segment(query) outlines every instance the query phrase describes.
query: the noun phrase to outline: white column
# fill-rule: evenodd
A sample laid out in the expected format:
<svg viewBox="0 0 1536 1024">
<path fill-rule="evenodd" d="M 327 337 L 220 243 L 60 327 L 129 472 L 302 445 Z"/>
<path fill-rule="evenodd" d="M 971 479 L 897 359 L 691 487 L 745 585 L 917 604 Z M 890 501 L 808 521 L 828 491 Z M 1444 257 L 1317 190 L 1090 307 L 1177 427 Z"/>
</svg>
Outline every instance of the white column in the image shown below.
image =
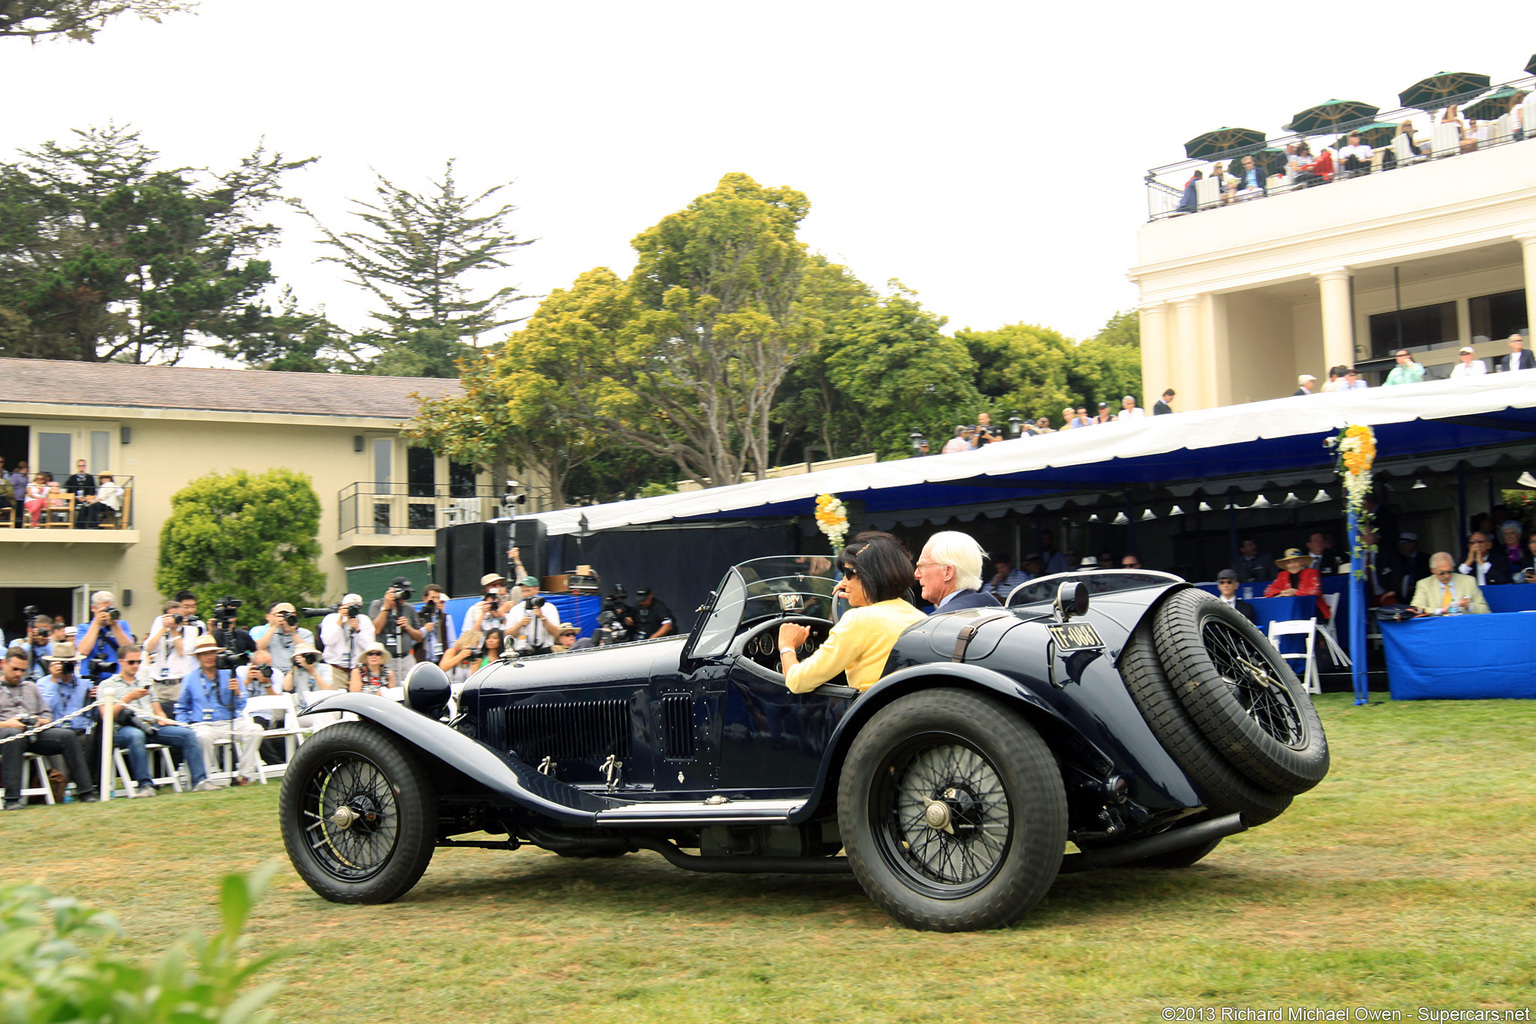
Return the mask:
<svg viewBox="0 0 1536 1024">
<path fill-rule="evenodd" d="M 1337 365 L 1352 366 L 1356 360 L 1350 287 L 1351 273 L 1347 268 L 1336 268 L 1314 274 L 1320 289 L 1324 357 L 1328 368 Z"/>
<path fill-rule="evenodd" d="M 1527 314 L 1524 324 L 1516 326 L 1525 327 L 1528 331 L 1536 322 L 1536 295 L 1536 234 L 1515 236 L 1522 247 Z M 1533 348 L 1531 340 L 1528 336 L 1526 342 L 1526 350 L 1529 351 Z"/>
<path fill-rule="evenodd" d="M 1140 307 L 1140 344 L 1143 385 L 1142 405 L 1149 408 L 1160 397 L 1163 390 L 1172 385 L 1170 368 L 1172 361 L 1170 346 L 1168 315 L 1169 309 L 1166 303 L 1155 303 Z"/>
<path fill-rule="evenodd" d="M 1201 341 L 1197 297 L 1182 298 L 1175 302 L 1177 331 L 1176 358 L 1173 375 L 1177 382 L 1174 386 L 1181 400 L 1181 408 L 1186 411 L 1208 407 L 1209 403 L 1204 387 L 1204 374 L 1200 364 L 1201 352 Z"/>
</svg>

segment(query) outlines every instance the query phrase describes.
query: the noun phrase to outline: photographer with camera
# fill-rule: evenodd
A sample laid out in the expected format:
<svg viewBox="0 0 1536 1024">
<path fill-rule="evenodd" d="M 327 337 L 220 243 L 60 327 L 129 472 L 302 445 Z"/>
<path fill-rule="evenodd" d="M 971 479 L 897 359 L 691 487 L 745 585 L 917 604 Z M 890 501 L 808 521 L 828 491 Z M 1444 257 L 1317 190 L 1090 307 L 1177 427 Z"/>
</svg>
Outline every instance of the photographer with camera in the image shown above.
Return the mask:
<svg viewBox="0 0 1536 1024">
<path fill-rule="evenodd" d="M 540 595 L 539 579 L 528 575 L 519 581 L 524 599 L 512 608 L 508 617 L 507 635 L 513 638 L 513 647 L 519 654 L 538 655 L 551 653 L 561 625 L 557 609 Z"/>
<path fill-rule="evenodd" d="M 363 615 L 362 598 L 356 594 L 346 594 L 336 608 L 322 619 L 320 626 L 324 662 L 331 668 L 332 688 L 345 690 L 349 688 L 352 669 L 363 663 L 363 654 L 366 648 L 376 640 L 373 622 Z"/>
<path fill-rule="evenodd" d="M 507 578 L 496 573 L 488 573 L 482 577 L 480 584 L 482 599 L 467 609 L 460 632 L 479 631 L 492 628 L 505 628 L 517 599 L 508 593 Z"/>
<path fill-rule="evenodd" d="M 47 670 L 44 659 L 52 650 L 51 635 L 54 623 L 50 616 L 39 613 L 36 607 L 28 605 L 23 611 L 29 622 L 29 629 L 24 643 L 16 646 L 23 646 L 28 655 L 28 666 L 24 675 L 35 682 L 46 676 Z"/>
<path fill-rule="evenodd" d="M 6 652 L 0 670 L 0 778 L 4 784 L 4 810 L 19 810 L 25 806 L 21 793 L 23 787 L 24 753 L 63 755 L 71 775 L 80 781 L 76 798 L 81 802 L 95 802 L 98 793 L 90 784 L 90 770 L 76 733 L 64 728 L 46 728 L 26 738 L 13 738 L 40 725 L 47 726 L 53 721 L 53 716 L 37 684 L 24 677 L 30 661 L 25 650 L 13 647 Z"/>
<path fill-rule="evenodd" d="M 197 615 L 197 597 L 189 591 L 181 591 L 165 604 L 162 616 L 158 618 L 143 647 L 152 665 L 149 675 L 157 682 L 179 686 L 181 680 L 198 666 L 191 653 L 193 643 L 205 632 L 205 624 Z M 173 693 L 168 699 L 176 700 Z"/>
<path fill-rule="evenodd" d="M 72 643 L 55 640 L 52 645 L 52 652 L 43 659 L 49 674 L 37 684 L 56 727 L 68 730 L 74 734 L 91 768 L 83 779 L 70 770 L 69 778 L 81 790 L 92 787 L 92 775 L 100 761 L 95 756 L 99 748 L 91 739 L 94 722 L 82 709 L 89 703 L 92 684 L 77 673 L 77 663 L 83 659 Z"/>
<path fill-rule="evenodd" d="M 219 659 L 218 666 L 232 671 L 249 665 L 252 661 L 265 662 L 267 657 L 253 658 L 257 651 L 256 643 L 248 631 L 238 626 L 238 612 L 244 601 L 229 594 L 216 600 L 213 611 L 213 616 L 207 631 L 224 650 Z"/>
<path fill-rule="evenodd" d="M 446 610 L 447 596 L 440 584 L 430 583 L 424 589 L 424 602 L 419 616 L 422 632 L 422 638 L 418 652 L 419 660 L 435 663 L 440 661 L 458 638 L 459 632 L 452 616 Z"/>
<path fill-rule="evenodd" d="M 286 692 L 295 694 L 301 708 L 309 703 L 319 691 L 332 690 L 331 676 L 327 666 L 320 664 L 320 652 L 310 643 L 301 640 L 294 651 L 287 673 L 275 671 L 272 681 L 273 692 Z"/>
<path fill-rule="evenodd" d="M 212 635 L 203 635 L 193 644 L 192 653 L 199 666 L 183 680 L 180 696 L 175 705 L 175 718 L 189 725 L 200 743 L 205 764 L 216 764 L 214 744 L 226 739 L 237 745 L 237 772 L 231 783 L 236 786 L 250 784 L 258 772 L 257 754 L 264 732 L 260 725 L 242 715 L 248 697 L 232 669 L 219 667 L 220 656 L 227 653 Z"/>
<path fill-rule="evenodd" d="M 90 713 L 98 721 L 103 714 L 114 715 L 113 746 L 127 750 L 130 773 L 136 784 L 137 796 L 156 796 L 146 743 L 158 743 L 176 749 L 187 766 L 194 793 L 220 788 L 208 780 L 202 748 L 194 731 L 176 722 L 158 709 L 147 681 L 139 680 L 138 674 L 144 655 L 136 644 L 126 644 L 119 650 L 119 673 L 104 681 L 116 689 L 112 703 Z"/>
<path fill-rule="evenodd" d="M 396 577 L 384 595 L 370 604 L 369 611 L 377 640 L 386 649 L 387 665 L 397 679 L 403 679 L 416 661 L 413 650 L 422 639 L 421 621 L 411 601 L 413 590 L 412 582 L 407 577 Z"/>
<path fill-rule="evenodd" d="M 302 644 L 314 648 L 314 634 L 308 628 L 299 627 L 297 611 L 293 604 L 286 602 L 275 602 L 266 614 L 266 623 L 250 631 L 250 635 L 255 642 L 258 659 L 264 653 L 274 674 L 289 674 L 295 653 Z"/>
<path fill-rule="evenodd" d="M 653 639 L 665 636 L 675 632 L 674 621 L 669 608 L 657 599 L 649 588 L 637 588 L 637 604 L 631 624 L 635 639 Z"/>
<path fill-rule="evenodd" d="M 76 626 L 77 647 L 89 661 L 84 675 L 93 680 L 101 680 L 117 671 L 119 648 L 135 641 L 134 636 L 122 620 L 112 592 L 102 590 L 91 594 L 91 620 Z"/>
</svg>

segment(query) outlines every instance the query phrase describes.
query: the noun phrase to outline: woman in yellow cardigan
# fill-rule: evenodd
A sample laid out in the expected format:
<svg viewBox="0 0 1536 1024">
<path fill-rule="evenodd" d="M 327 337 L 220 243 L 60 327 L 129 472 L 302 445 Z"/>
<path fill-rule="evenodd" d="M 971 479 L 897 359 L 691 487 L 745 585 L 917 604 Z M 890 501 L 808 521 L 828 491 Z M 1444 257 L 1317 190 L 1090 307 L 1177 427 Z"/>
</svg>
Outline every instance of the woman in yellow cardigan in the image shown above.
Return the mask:
<svg viewBox="0 0 1536 1024">
<path fill-rule="evenodd" d="M 816 653 L 801 663 L 795 651 L 809 638 L 809 627 L 795 623 L 782 623 L 778 636 L 781 664 L 790 692 L 807 692 L 846 672 L 849 685 L 863 692 L 879 680 L 898 635 L 909 626 L 926 617 L 905 599 L 916 574 L 910 557 L 897 539 L 887 534 L 873 532 L 862 534 L 839 553 L 839 569 L 844 577 L 833 590 L 833 597 L 846 596 L 852 608 L 839 621 Z"/>
</svg>

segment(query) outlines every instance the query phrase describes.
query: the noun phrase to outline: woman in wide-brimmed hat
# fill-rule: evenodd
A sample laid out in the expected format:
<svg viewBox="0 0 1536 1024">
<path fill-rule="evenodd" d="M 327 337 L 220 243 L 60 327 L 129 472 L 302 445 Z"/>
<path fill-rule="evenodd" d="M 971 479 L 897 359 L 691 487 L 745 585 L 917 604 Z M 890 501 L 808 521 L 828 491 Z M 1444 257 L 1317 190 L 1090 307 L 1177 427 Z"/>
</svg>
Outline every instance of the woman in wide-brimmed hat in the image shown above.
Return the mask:
<svg viewBox="0 0 1536 1024">
<path fill-rule="evenodd" d="M 1275 563 L 1280 572 L 1265 590 L 1264 597 L 1299 596 L 1317 596 L 1321 594 L 1321 581 L 1319 571 L 1310 567 L 1311 555 L 1299 548 L 1289 548 Z M 1328 613 L 1326 605 L 1319 596 L 1317 601 L 1320 616 L 1325 619 Z"/>
</svg>

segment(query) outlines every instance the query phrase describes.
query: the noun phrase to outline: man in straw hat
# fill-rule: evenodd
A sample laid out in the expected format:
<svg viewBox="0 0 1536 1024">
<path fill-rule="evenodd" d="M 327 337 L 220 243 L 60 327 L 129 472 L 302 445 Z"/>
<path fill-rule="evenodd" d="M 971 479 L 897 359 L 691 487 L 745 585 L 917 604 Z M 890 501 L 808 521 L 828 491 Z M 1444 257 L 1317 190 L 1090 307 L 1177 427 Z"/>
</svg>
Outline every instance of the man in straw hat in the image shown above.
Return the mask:
<svg viewBox="0 0 1536 1024">
<path fill-rule="evenodd" d="M 190 726 L 196 734 L 208 764 L 215 764 L 214 747 L 216 743 L 228 741 L 238 745 L 237 773 L 232 780 L 233 785 L 244 785 L 253 781 L 258 774 L 258 752 L 263 733 L 260 725 L 242 716 L 247 696 L 231 670 L 217 668 L 218 655 L 225 650 L 213 636 L 204 634 L 194 642 L 192 652 L 200 666 L 185 677 L 176 706 L 176 718 Z"/>
<path fill-rule="evenodd" d="M 23 808 L 22 790 L 25 752 L 62 755 L 72 775 L 84 781 L 76 794 L 81 802 L 94 802 L 98 792 L 90 783 L 90 770 L 77 736 L 69 729 L 55 727 L 45 729 L 26 739 L 0 743 L 0 776 L 3 780 L 5 810 L 15 810 Z M 0 741 L 36 726 L 52 723 L 52 714 L 37 685 L 24 677 L 31 659 L 20 648 L 10 648 L 0 666 Z"/>
</svg>

